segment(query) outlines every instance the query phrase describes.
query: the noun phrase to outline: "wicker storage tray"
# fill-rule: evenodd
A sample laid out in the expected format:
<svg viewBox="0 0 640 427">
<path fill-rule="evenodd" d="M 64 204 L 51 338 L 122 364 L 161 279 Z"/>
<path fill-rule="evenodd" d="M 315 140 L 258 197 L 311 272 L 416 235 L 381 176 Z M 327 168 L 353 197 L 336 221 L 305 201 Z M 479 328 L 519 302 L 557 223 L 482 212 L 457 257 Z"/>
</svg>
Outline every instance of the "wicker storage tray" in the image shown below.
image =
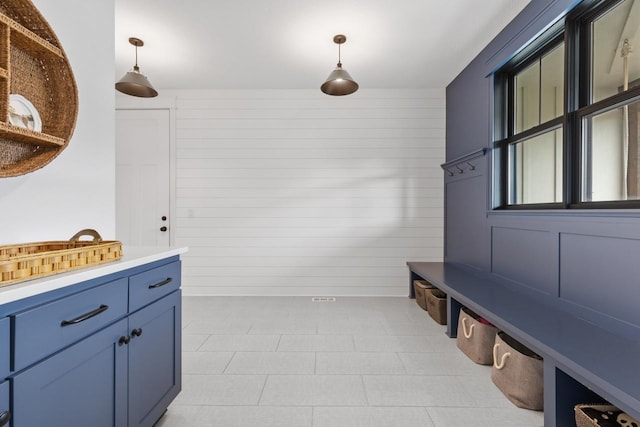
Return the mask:
<svg viewBox="0 0 640 427">
<path fill-rule="evenodd" d="M 122 255 L 122 245 L 120 241 L 104 241 L 96 231 L 91 229 L 86 229 L 80 231 L 68 241 L 58 241 L 38 242 L 4 246 L 0 246 L 0 286 L 37 278 L 103 263 L 118 260 Z M 79 240 L 84 236 L 91 236 L 94 240 Z"/>
</svg>

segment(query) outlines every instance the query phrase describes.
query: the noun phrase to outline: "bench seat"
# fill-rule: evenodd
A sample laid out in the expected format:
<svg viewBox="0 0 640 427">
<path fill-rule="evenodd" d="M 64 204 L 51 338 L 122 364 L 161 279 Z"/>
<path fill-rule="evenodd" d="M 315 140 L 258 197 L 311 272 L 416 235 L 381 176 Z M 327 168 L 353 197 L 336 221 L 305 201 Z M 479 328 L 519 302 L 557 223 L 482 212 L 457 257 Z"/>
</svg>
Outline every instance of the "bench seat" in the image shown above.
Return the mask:
<svg viewBox="0 0 640 427">
<path fill-rule="evenodd" d="M 636 418 L 640 418 L 640 342 L 594 324 L 554 305 L 550 298 L 542 296 L 536 297 L 522 291 L 513 285 L 502 283 L 455 264 L 435 262 L 407 262 L 411 274 L 410 283 L 415 279 L 425 279 L 448 294 L 448 319 L 447 334 L 452 338 L 456 336 L 457 320 L 461 306 L 465 306 L 486 318 L 499 328 L 529 347 L 544 358 L 545 427 L 575 425 L 573 407 L 579 403 L 593 403 L 605 399 Z M 414 290 L 410 285 L 410 297 Z"/>
</svg>

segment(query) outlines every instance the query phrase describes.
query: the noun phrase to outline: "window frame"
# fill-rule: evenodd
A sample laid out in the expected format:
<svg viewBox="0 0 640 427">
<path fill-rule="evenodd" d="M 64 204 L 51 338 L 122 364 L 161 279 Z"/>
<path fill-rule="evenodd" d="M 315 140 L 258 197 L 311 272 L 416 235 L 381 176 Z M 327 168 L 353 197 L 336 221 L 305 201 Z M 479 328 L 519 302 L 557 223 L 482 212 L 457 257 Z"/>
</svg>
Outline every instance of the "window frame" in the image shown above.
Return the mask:
<svg viewBox="0 0 640 427">
<path fill-rule="evenodd" d="M 574 108 L 574 129 L 575 135 L 571 141 L 573 150 L 575 154 L 573 162 L 574 172 L 571 177 L 571 196 L 569 208 L 580 209 L 640 209 L 640 200 L 624 200 L 586 201 L 582 200 L 583 189 L 582 182 L 584 167 L 583 157 L 584 153 L 584 133 L 583 118 L 593 116 L 624 105 L 629 105 L 640 98 L 640 87 L 631 88 L 627 90 L 593 102 L 593 84 L 592 53 L 591 44 L 593 39 L 592 24 L 598 18 L 605 15 L 609 11 L 620 4 L 625 0 L 602 0 L 587 2 L 584 8 L 572 16 L 573 36 L 579 44 L 579 58 L 572 58 L 580 66 L 576 71 L 580 74 L 576 80 L 574 90 L 577 95 L 577 104 Z"/>
<path fill-rule="evenodd" d="M 509 153 L 514 145 L 559 128 L 563 129 L 563 157 L 562 164 L 564 169 L 564 151 L 566 102 L 563 102 L 563 111 L 560 116 L 515 134 L 516 121 L 515 116 L 515 78 L 522 70 L 539 61 L 546 55 L 562 44 L 566 43 L 564 35 L 564 25 L 557 24 L 538 40 L 526 48 L 512 61 L 494 75 L 494 93 L 496 93 L 496 106 L 499 106 L 494 129 L 494 135 L 501 137 L 494 142 L 494 147 L 498 149 L 500 168 L 499 191 L 497 196 L 498 204 L 494 209 L 557 209 L 563 207 L 563 202 L 517 204 L 509 204 L 510 195 L 509 168 Z M 562 97 L 566 98 L 566 86 Z M 563 195 L 564 193 L 564 172 L 563 174 Z"/>
<path fill-rule="evenodd" d="M 582 201 L 582 189 L 584 142 L 583 118 L 640 100 L 640 85 L 592 103 L 593 78 L 591 65 L 592 55 L 592 23 L 625 0 L 583 0 L 563 19 L 558 21 L 493 74 L 494 107 L 493 146 L 495 151 L 496 183 L 494 187 L 494 210 L 623 209 L 640 209 L 640 199 L 632 200 Z M 510 175 L 509 166 L 509 154 L 513 145 L 549 131 L 554 128 L 562 128 L 562 195 L 561 202 L 509 204 Z M 563 111 L 560 116 L 519 133 L 515 134 L 515 75 L 544 56 L 564 42 L 564 78 Z"/>
</svg>

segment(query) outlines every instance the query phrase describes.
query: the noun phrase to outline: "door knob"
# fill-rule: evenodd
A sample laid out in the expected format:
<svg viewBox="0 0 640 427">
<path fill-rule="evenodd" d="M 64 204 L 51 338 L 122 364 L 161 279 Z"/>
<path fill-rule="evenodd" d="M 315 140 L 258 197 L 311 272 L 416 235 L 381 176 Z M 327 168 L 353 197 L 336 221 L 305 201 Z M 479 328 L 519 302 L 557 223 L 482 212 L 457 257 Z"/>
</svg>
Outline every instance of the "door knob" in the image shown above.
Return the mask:
<svg viewBox="0 0 640 427">
<path fill-rule="evenodd" d="M 162 226 L 160 229 L 160 231 L 165 232 L 167 231 L 167 227 L 166 226 Z"/>
</svg>

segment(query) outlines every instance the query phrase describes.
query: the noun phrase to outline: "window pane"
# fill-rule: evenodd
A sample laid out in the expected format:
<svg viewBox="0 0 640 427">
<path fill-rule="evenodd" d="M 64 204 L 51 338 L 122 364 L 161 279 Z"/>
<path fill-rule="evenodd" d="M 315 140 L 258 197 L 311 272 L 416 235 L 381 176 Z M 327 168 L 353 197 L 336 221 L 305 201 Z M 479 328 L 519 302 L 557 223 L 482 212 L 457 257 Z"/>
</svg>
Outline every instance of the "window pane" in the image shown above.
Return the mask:
<svg viewBox="0 0 640 427">
<path fill-rule="evenodd" d="M 604 201 L 635 200 L 640 199 L 639 147 L 640 115 L 640 102 L 636 101 L 628 105 L 585 118 L 583 122 L 582 201 Z"/>
<path fill-rule="evenodd" d="M 546 133 L 511 145 L 509 152 L 509 175 L 508 179 L 509 185 L 509 204 L 553 203 L 562 201 L 562 129 L 555 129 Z"/>
<path fill-rule="evenodd" d="M 540 107 L 539 103 L 540 99 L 540 63 L 536 62 L 515 76 L 515 114 L 516 128 L 515 132 L 518 133 L 540 124 Z"/>
<path fill-rule="evenodd" d="M 563 115 L 564 103 L 564 44 L 561 44 L 542 58 L 541 63 L 541 122 L 543 123 Z"/>
<path fill-rule="evenodd" d="M 625 41 L 627 46 L 640 52 L 640 34 L 637 30 L 640 25 L 640 2 L 632 0 L 625 0 L 595 20 L 592 25 L 592 74 L 593 78 L 592 85 L 592 102 L 598 101 L 618 93 L 626 88 L 626 85 L 634 86 L 634 82 L 640 78 L 640 61 L 637 53 L 626 56 Z"/>
</svg>

